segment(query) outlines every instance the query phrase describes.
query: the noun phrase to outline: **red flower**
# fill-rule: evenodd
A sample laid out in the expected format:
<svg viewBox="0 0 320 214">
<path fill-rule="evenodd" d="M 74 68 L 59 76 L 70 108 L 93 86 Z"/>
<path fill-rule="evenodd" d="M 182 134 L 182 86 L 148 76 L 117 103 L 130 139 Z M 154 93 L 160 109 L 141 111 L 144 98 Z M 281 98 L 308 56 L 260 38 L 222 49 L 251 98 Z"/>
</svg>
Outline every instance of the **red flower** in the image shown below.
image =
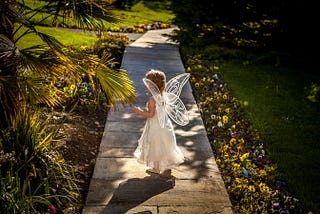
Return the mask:
<svg viewBox="0 0 320 214">
<path fill-rule="evenodd" d="M 56 213 L 56 209 L 53 205 L 49 205 L 51 206 L 48 206 L 48 208 L 51 212 L 55 214 Z"/>
</svg>

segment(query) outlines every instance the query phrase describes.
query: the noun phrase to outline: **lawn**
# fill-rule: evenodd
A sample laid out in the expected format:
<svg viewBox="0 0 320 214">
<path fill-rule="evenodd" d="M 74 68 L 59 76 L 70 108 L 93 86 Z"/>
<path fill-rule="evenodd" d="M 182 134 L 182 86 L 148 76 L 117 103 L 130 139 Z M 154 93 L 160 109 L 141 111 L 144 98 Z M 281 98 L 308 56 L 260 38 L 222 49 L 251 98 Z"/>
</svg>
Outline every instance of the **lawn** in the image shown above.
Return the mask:
<svg viewBox="0 0 320 214">
<path fill-rule="evenodd" d="M 80 45 L 88 46 L 92 45 L 94 42 L 98 40 L 98 37 L 94 34 L 90 34 L 83 32 L 73 32 L 51 27 L 37 27 L 38 31 L 49 35 L 54 37 L 63 44 L 66 45 L 73 45 L 82 46 Z M 18 41 L 17 46 L 20 48 L 25 48 L 30 47 L 34 45 L 44 44 L 39 37 L 38 37 L 33 34 L 30 34 L 25 36 L 20 40 Z"/>
<path fill-rule="evenodd" d="M 170 3 L 170 2 L 166 0 L 164 1 L 140 1 L 131 8 L 131 10 L 117 10 L 115 9 L 111 10 L 111 11 L 114 16 L 120 20 L 117 24 L 119 27 L 133 26 L 141 24 L 151 24 L 155 22 L 160 22 L 169 24 L 171 23 L 173 18 L 174 18 L 174 14 L 168 10 Z M 108 25 L 114 25 L 109 23 Z"/>
<path fill-rule="evenodd" d="M 114 27 L 123 28 L 135 26 L 142 24 L 152 24 L 156 22 L 159 22 L 167 24 L 171 24 L 172 20 L 175 16 L 169 9 L 170 1 L 165 0 L 163 1 L 140 1 L 136 4 L 129 10 L 125 9 L 119 9 L 112 7 L 108 8 L 109 16 L 115 18 L 116 21 L 113 23 L 107 22 L 103 22 L 104 26 L 106 30 Z M 52 17 L 46 19 L 46 14 L 39 13 L 32 17 L 33 21 L 37 22 L 41 21 L 42 25 L 48 26 L 52 26 Z M 25 3 L 33 8 L 38 7 L 42 4 L 35 0 L 24 0 Z M 65 21 L 66 27 L 73 28 L 77 28 L 76 22 L 66 19 Z M 62 19 L 58 19 L 56 25 L 60 25 L 61 27 Z"/>
<path fill-rule="evenodd" d="M 228 85 L 234 96 L 238 98 L 241 102 L 246 114 L 250 119 L 255 127 L 257 127 L 265 143 L 268 153 L 272 160 L 276 162 L 278 167 L 278 171 L 282 174 L 293 194 L 302 201 L 308 207 L 313 210 L 319 210 L 320 192 L 320 160 L 318 154 L 320 154 L 320 149 L 318 141 L 320 136 L 319 129 L 320 122 L 319 103 L 311 102 L 307 97 L 309 93 L 308 89 L 312 83 L 319 83 L 320 79 L 318 75 L 307 70 L 307 68 L 293 68 L 289 66 L 275 66 L 275 64 L 256 63 L 247 65 L 243 65 L 240 61 L 235 62 L 227 62 L 221 68 L 221 73 L 224 80 Z"/>
</svg>

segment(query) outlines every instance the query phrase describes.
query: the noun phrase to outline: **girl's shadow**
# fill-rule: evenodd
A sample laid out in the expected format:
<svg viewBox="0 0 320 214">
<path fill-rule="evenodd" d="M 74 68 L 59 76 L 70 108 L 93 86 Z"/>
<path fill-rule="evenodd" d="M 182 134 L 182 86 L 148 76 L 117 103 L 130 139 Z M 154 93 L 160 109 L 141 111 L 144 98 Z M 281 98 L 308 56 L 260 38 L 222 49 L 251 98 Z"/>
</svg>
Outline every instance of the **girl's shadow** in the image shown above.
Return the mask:
<svg viewBox="0 0 320 214">
<path fill-rule="evenodd" d="M 175 184 L 175 177 L 171 176 L 165 176 L 165 177 L 158 175 L 154 174 L 150 174 L 150 175 L 143 178 L 135 178 L 129 179 L 119 184 L 119 187 L 115 190 L 111 199 L 106 207 L 104 208 L 102 213 L 113 213 L 122 214 L 144 202 L 150 198 L 154 196 L 164 192 L 170 189 L 173 189 Z"/>
</svg>

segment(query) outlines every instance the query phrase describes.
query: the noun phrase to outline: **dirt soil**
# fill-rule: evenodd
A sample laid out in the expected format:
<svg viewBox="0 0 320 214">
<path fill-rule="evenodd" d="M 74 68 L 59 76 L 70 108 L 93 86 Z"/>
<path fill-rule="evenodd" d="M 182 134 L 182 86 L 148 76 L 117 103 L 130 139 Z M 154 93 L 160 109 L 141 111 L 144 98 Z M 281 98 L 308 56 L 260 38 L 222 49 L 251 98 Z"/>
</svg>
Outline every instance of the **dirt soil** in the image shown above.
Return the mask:
<svg viewBox="0 0 320 214">
<path fill-rule="evenodd" d="M 101 109 L 94 112 L 90 112 L 86 111 L 82 112 L 78 111 L 70 113 L 60 110 L 45 109 L 44 112 L 49 120 L 49 126 L 56 127 L 58 125 L 62 127 L 59 130 L 60 141 L 62 144 L 60 150 L 67 164 L 70 164 L 74 168 L 78 186 L 81 194 L 80 199 L 76 207 L 72 206 L 66 208 L 63 212 L 65 214 L 80 214 L 84 206 L 91 178 L 92 176 L 102 137 L 106 120 L 107 120 L 107 109 Z"/>
</svg>

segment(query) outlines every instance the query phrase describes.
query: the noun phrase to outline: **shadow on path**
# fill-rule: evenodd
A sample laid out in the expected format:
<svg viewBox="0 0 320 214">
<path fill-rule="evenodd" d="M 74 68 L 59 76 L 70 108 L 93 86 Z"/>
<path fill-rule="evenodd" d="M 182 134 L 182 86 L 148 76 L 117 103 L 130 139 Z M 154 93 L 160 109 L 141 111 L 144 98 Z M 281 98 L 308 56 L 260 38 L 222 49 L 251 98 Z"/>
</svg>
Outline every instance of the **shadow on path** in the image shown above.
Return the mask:
<svg viewBox="0 0 320 214">
<path fill-rule="evenodd" d="M 175 177 L 165 178 L 161 177 L 158 175 L 152 175 L 142 178 L 135 178 L 129 179 L 119 184 L 118 188 L 114 191 L 113 196 L 106 207 L 102 211 L 102 213 L 108 213 L 115 212 L 115 210 L 117 214 L 123 214 L 142 203 L 155 196 L 169 190 L 174 188 L 175 184 Z M 121 204 L 123 206 L 118 206 Z M 117 207 L 117 210 L 114 209 Z"/>
</svg>

